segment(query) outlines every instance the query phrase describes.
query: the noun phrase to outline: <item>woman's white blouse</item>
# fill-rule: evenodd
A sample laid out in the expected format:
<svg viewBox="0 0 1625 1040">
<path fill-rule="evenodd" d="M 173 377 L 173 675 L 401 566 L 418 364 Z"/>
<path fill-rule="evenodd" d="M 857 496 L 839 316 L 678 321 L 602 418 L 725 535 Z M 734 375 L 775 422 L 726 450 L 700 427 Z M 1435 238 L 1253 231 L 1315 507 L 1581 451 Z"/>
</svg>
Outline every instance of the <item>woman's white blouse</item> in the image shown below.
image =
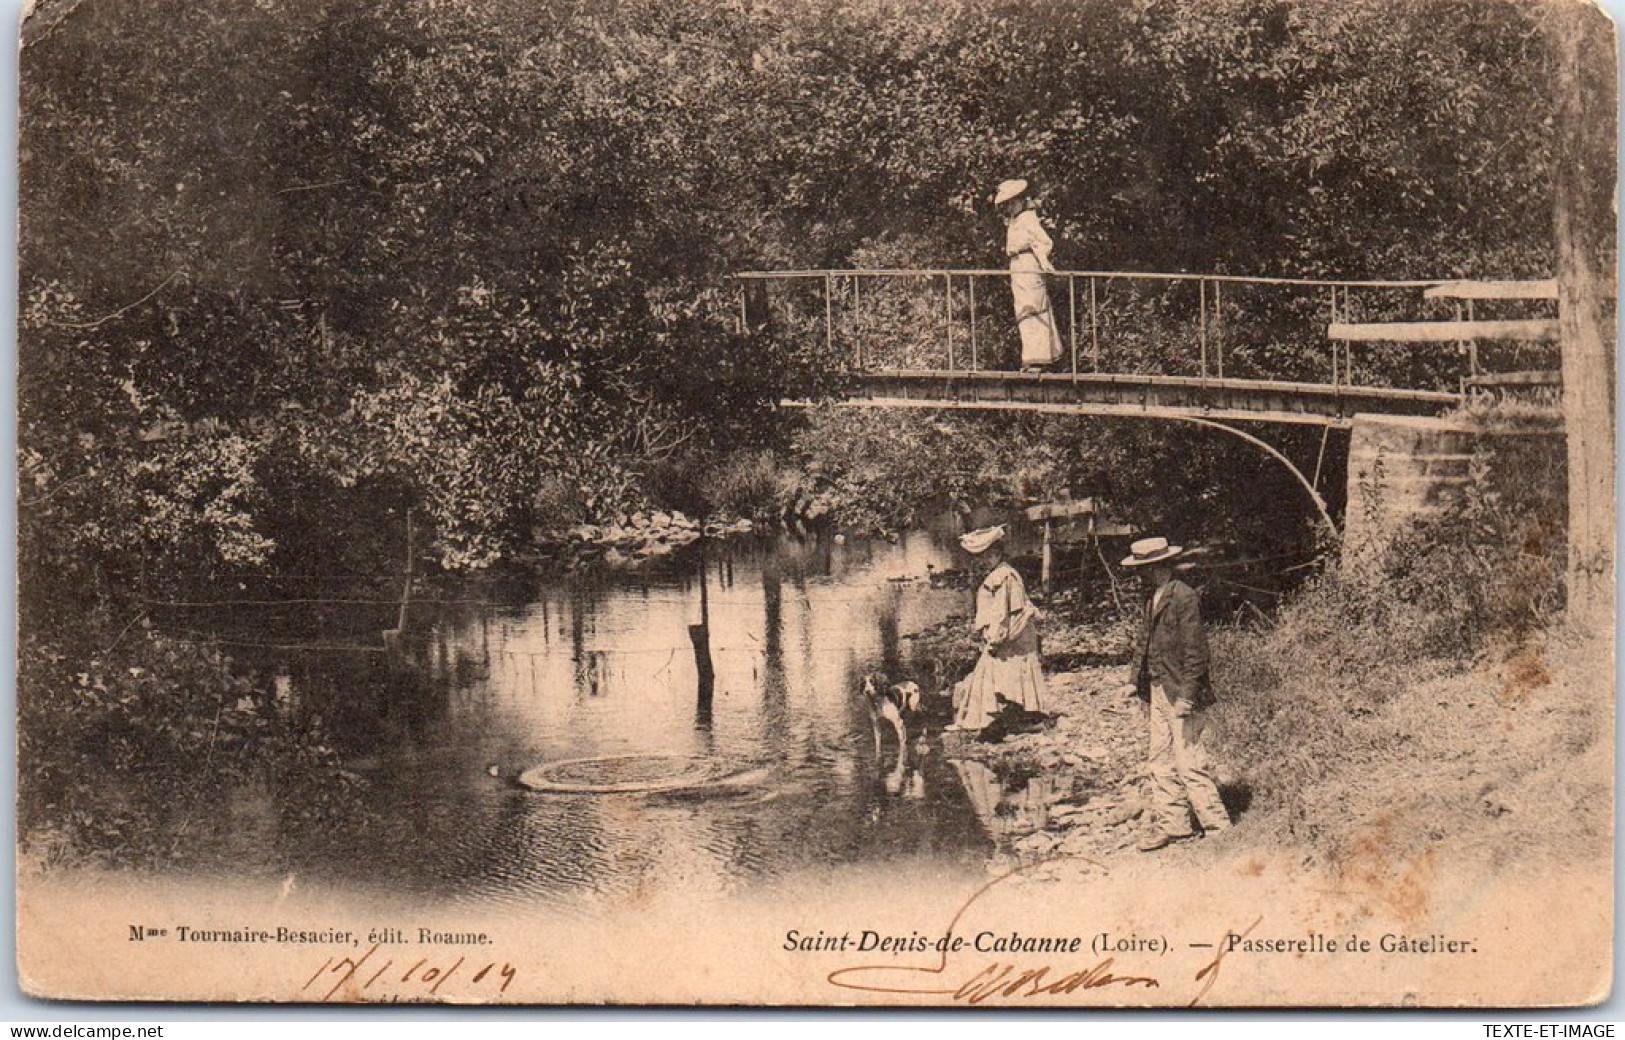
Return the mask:
<svg viewBox="0 0 1625 1040">
<path fill-rule="evenodd" d="M 1025 252 L 1032 252 L 1042 270 L 1051 270 L 1050 255 L 1054 242 L 1042 226 L 1036 211 L 1031 208 L 1023 211 L 1008 223 L 1006 250 L 1009 257 L 1015 257 Z"/>
</svg>

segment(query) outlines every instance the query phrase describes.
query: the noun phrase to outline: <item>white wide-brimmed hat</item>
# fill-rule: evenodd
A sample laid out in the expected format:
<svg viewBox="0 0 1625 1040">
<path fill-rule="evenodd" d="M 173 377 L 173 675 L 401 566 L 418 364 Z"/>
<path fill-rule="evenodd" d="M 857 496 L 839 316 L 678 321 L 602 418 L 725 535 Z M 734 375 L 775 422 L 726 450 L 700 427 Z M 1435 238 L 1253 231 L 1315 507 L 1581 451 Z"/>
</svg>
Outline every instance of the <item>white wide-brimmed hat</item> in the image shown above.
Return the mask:
<svg viewBox="0 0 1625 1040">
<path fill-rule="evenodd" d="M 996 206 L 1019 197 L 1027 191 L 1029 184 L 1025 179 L 1005 180 L 999 184 L 994 197 L 994 202 Z"/>
<path fill-rule="evenodd" d="M 1005 537 L 1006 533 L 1005 525 L 997 525 L 967 533 L 960 538 L 960 544 L 966 551 L 974 555 L 981 554 Z"/>
<path fill-rule="evenodd" d="M 1170 545 L 1166 538 L 1156 537 L 1134 541 L 1130 547 L 1131 555 L 1121 561 L 1121 566 L 1128 567 L 1144 566 L 1173 559 L 1183 553 L 1183 547 Z"/>
</svg>

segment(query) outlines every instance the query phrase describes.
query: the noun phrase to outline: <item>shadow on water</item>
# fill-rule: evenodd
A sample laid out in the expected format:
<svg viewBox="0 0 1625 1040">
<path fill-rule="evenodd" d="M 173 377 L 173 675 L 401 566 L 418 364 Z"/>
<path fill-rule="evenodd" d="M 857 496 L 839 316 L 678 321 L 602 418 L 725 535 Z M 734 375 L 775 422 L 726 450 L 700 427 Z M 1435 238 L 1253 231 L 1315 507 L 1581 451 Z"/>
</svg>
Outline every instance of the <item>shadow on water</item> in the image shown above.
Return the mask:
<svg viewBox="0 0 1625 1040">
<path fill-rule="evenodd" d="M 322 829 L 286 819 L 235 846 L 225 831 L 218 861 L 238 868 L 296 872 L 309 879 L 459 900 L 547 902 L 566 906 L 655 889 L 727 891 L 763 878 L 852 864 L 909 860 L 948 870 L 979 871 L 993 836 L 1010 824 L 994 781 L 945 758 L 933 738 L 876 752 L 860 677 L 877 670 L 939 689 L 941 665 L 913 659 L 909 637 L 968 609 L 967 590 L 934 588 L 922 577 L 953 562 L 947 541 L 919 532 L 897 544 L 765 538 L 711 545 L 640 570 L 448 583 L 414 598 L 412 616 L 391 653 L 267 653 L 262 668 L 282 675 L 292 710 L 321 718 L 359 783 L 356 822 Z M 652 793 L 560 794 L 526 790 L 514 778 L 542 766 L 601 785 L 663 781 L 672 771 L 695 770 L 706 782 Z M 225 619 L 270 635 L 262 618 Z M 300 633 L 276 631 L 284 643 Z"/>
</svg>

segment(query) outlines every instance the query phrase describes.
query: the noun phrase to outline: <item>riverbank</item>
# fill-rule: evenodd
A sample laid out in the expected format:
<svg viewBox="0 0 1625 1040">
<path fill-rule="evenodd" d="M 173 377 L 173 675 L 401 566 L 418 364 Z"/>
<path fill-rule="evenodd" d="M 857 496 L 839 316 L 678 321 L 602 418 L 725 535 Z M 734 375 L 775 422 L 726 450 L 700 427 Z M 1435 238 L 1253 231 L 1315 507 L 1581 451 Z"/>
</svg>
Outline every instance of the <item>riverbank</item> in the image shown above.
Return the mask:
<svg viewBox="0 0 1625 1040">
<path fill-rule="evenodd" d="M 1121 855 L 1135 847 L 1143 803 L 1139 788 L 1145 774 L 1146 710 L 1143 701 L 1120 694 L 1135 635 L 1135 622 L 1117 610 L 1111 597 L 1067 591 L 1049 599 L 1041 634 L 1046 678 L 1044 712 L 1054 717 L 1051 724 L 1039 730 L 1008 735 L 993 743 L 968 734 L 943 733 L 942 752 L 956 767 L 996 847 L 987 867 L 991 875 L 1058 857 L 1072 857 L 1079 869 L 1090 870 L 1090 862 Z M 916 648 L 934 659 L 958 661 L 944 669 L 951 675 L 967 668 L 975 653 L 964 618 L 954 618 L 916 637 Z"/>
<path fill-rule="evenodd" d="M 944 737 L 944 754 L 981 763 L 1000 778 L 1023 778 L 1029 791 L 1037 778 L 1044 792 L 1043 804 L 1031 804 L 1022 812 L 994 811 L 995 853 L 988 866 L 992 875 L 1055 857 L 1073 857 L 1079 870 L 1088 872 L 1096 861 L 1121 855 L 1134 847 L 1143 803 L 1139 788 L 1145 774 L 1146 709 L 1138 699 L 1122 697 L 1123 668 L 1101 666 L 1047 675 L 1045 710 L 1056 717 L 1053 725 L 1041 731 L 1008 736 L 996 743 L 985 743 L 974 737 L 949 734 Z"/>
<path fill-rule="evenodd" d="M 1379 705 L 1326 708 L 1320 730 L 1283 731 L 1258 724 L 1271 690 L 1221 687 L 1213 715 L 1212 755 L 1219 785 L 1237 826 L 1224 835 L 1175 844 L 1150 856 L 1196 869 L 1245 852 L 1286 857 L 1393 892 L 1424 885 L 1437 855 L 1491 869 L 1536 863 L 1604 862 L 1612 845 L 1611 644 L 1558 632 L 1546 633 L 1457 669 L 1440 664 Z M 1134 848 L 1144 829 L 1146 706 L 1121 694 L 1121 667 L 1092 667 L 1049 673 L 1046 710 L 1058 716 L 1052 727 L 989 744 L 952 734 L 944 736 L 943 754 L 980 763 L 1006 782 L 989 873 L 1022 868 L 1027 882 L 1106 874 L 1126 860 L 1147 856 Z M 1214 634 L 1215 658 L 1258 652 L 1261 633 L 1222 629 Z M 1305 687 L 1297 695 L 1311 706 L 1338 691 Z M 1039 798 L 1009 788 L 1032 790 L 1034 778 L 1043 778 Z"/>
</svg>

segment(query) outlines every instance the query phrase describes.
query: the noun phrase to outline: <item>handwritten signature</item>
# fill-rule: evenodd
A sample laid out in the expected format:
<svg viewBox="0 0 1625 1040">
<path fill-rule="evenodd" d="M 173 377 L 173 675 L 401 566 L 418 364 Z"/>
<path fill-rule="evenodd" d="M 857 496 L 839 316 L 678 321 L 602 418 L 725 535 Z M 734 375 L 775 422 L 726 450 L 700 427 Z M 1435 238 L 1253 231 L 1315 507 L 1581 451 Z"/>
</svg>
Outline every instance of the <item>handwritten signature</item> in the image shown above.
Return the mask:
<svg viewBox="0 0 1625 1040">
<path fill-rule="evenodd" d="M 873 993 L 942 996 L 973 1005 L 996 999 L 1037 999 L 1111 987 L 1148 990 L 1164 988 L 1158 976 L 1117 973 L 1115 959 L 1108 957 L 1085 967 L 1064 971 L 1049 963 L 1026 967 L 1013 963 L 995 962 L 983 965 L 957 984 L 932 984 L 927 979 L 947 979 L 949 954 L 943 950 L 934 965 L 862 964 L 832 970 L 825 979 L 836 987 Z M 1261 916 L 1239 934 L 1229 930 L 1216 946 L 1217 954 L 1196 972 L 1192 983 L 1201 986 L 1188 1005 L 1196 1007 L 1219 980 L 1223 963 L 1233 946 L 1229 936 L 1246 937 L 1263 921 Z M 973 905 L 992 889 L 1019 874 L 1064 859 L 1077 859 L 1102 867 L 1086 857 L 1055 857 L 1021 867 L 995 878 L 976 890 L 954 915 L 944 932 L 952 934 Z"/>
<path fill-rule="evenodd" d="M 1113 959 L 1107 958 L 1091 966 L 1052 977 L 1053 966 L 1049 965 L 1023 969 L 1014 964 L 994 962 L 983 967 L 957 986 L 938 987 L 918 984 L 883 984 L 878 977 L 882 973 L 936 976 L 945 974 L 946 964 L 935 967 L 912 967 L 893 965 L 866 965 L 843 968 L 830 973 L 827 981 L 839 987 L 877 993 L 943 995 L 974 1006 L 994 998 L 1011 999 L 1070 994 L 1076 991 L 1114 986 L 1157 988 L 1161 982 L 1154 977 L 1119 975 L 1112 973 Z"/>
<path fill-rule="evenodd" d="M 313 995 L 318 1002 L 349 1001 L 432 1001 L 449 997 L 452 992 L 442 993 L 442 989 L 455 978 L 459 981 L 452 989 L 465 996 L 471 989 L 484 995 L 504 994 L 517 975 L 517 969 L 509 963 L 466 958 L 407 957 L 401 960 L 379 955 L 381 944 L 375 944 L 359 957 L 328 958 L 298 992 Z"/>
<path fill-rule="evenodd" d="M 1247 937 L 1264 919 L 1260 916 L 1240 934 L 1229 930 L 1217 945 L 1217 952 L 1213 959 L 1195 974 L 1195 981 L 1203 984 L 1189 1005 L 1195 1007 L 1218 980 L 1222 963 L 1234 945 L 1229 940 L 1232 935 L 1238 939 Z"/>
</svg>

